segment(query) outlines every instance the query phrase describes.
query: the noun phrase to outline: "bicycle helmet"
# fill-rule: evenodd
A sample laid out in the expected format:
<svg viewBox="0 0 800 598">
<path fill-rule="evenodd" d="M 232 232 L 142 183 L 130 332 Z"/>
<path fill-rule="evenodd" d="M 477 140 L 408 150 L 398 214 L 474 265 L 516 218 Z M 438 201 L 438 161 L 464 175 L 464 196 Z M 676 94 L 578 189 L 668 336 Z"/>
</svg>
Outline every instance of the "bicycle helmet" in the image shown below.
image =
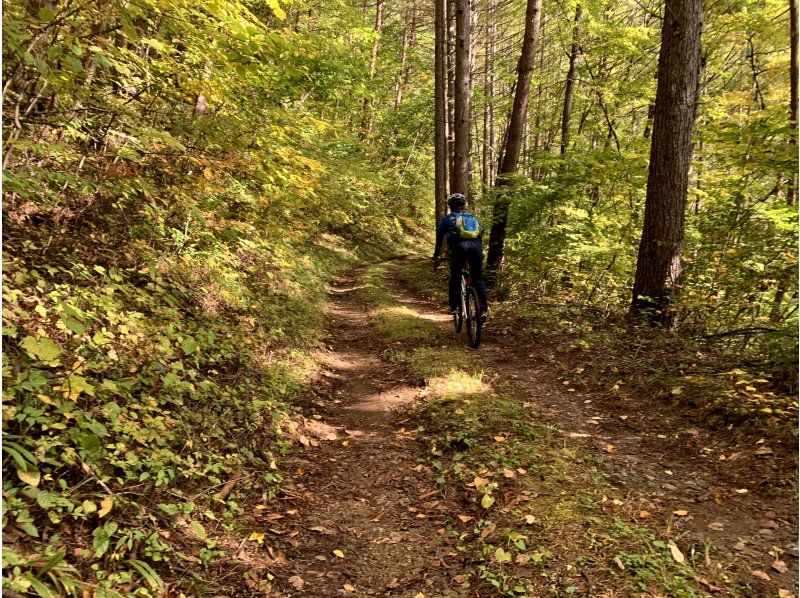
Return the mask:
<svg viewBox="0 0 800 598">
<path fill-rule="evenodd" d="M 448 205 L 451 210 L 455 211 L 467 205 L 467 199 L 463 194 L 459 193 L 454 193 L 450 195 L 448 201 Z"/>
</svg>

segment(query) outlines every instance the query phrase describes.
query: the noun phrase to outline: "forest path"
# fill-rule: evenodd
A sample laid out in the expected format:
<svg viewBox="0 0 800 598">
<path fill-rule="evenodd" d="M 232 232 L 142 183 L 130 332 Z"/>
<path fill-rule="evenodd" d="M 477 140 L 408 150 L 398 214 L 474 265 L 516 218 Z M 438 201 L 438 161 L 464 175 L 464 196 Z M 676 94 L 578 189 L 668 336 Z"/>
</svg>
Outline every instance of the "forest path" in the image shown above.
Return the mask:
<svg viewBox="0 0 800 598">
<path fill-rule="evenodd" d="M 425 463 L 430 456 L 422 443 L 414 414 L 409 409 L 419 397 L 421 384 L 390 359 L 393 347 L 370 327 L 371 302 L 360 291 L 364 267 L 332 283 L 328 313 L 329 342 L 317 355 L 325 367 L 303 407 L 304 421 L 294 436 L 305 448 L 291 458 L 283 497 L 293 531 L 287 535 L 286 562 L 280 571 L 282 595 L 470 596 L 476 595 L 452 582 L 469 567 L 443 528 L 465 507 L 456 497 L 442 494 Z M 596 456 L 600 471 L 624 501 L 647 513 L 637 522 L 662 535 L 679 538 L 681 546 L 707 545 L 706 563 L 736 573 L 746 596 L 778 596 L 779 588 L 797 593 L 796 490 L 779 462 L 780 455 L 764 454 L 763 443 L 751 446 L 723 430 L 707 429 L 688 412 L 682 413 L 652 400 L 610 397 L 558 377 L 541 348 L 513 334 L 501 334 L 502 321 L 489 321 L 483 345 L 472 356 L 491 376 L 498 378 L 520 403 L 531 404 L 546 424 L 564 436 L 566 442 Z M 392 297 L 426 320 L 437 323 L 445 334 L 433 346 L 461 347 L 464 339 L 455 335 L 442 307 L 443 294 L 435 300 L 418 295 L 396 276 L 401 264 L 391 266 L 383 280 Z M 710 581 L 707 589 L 717 591 Z"/>
<path fill-rule="evenodd" d="M 791 589 L 779 596 L 798 596 L 798 502 L 795 445 L 786 446 L 734 430 L 709 428 L 689 406 L 681 410 L 658 399 L 606 392 L 579 382 L 585 363 L 572 364 L 573 376 L 558 376 L 548 348 L 523 335 L 517 322 L 489 320 L 482 344 L 474 356 L 491 375 L 500 378 L 519 402 L 533 405 L 545 424 L 558 430 L 570 442 L 600 457 L 601 471 L 627 502 L 638 503 L 648 516 L 640 523 L 684 537 L 684 541 L 709 546 L 705 560 L 736 572 L 748 596 L 778 596 L 781 589 Z M 392 293 L 403 303 L 421 313 L 443 312 L 446 307 L 444 290 L 438 300 L 421 297 L 395 278 L 390 279 Z M 452 334 L 449 320 L 445 325 Z"/>
<path fill-rule="evenodd" d="M 328 325 L 329 343 L 318 352 L 318 360 L 325 366 L 303 408 L 305 419 L 294 436 L 305 449 L 292 457 L 282 499 L 288 502 L 289 518 L 293 526 L 286 553 L 285 588 L 288 595 L 330 596 L 347 595 L 458 596 L 441 572 L 457 556 L 443 537 L 442 513 L 447 511 L 437 486 L 418 462 L 424 460 L 424 449 L 405 409 L 416 399 L 419 388 L 406 382 L 401 371 L 386 358 L 387 344 L 370 328 L 370 304 L 360 293 L 364 267 L 332 282 L 329 288 Z"/>
</svg>

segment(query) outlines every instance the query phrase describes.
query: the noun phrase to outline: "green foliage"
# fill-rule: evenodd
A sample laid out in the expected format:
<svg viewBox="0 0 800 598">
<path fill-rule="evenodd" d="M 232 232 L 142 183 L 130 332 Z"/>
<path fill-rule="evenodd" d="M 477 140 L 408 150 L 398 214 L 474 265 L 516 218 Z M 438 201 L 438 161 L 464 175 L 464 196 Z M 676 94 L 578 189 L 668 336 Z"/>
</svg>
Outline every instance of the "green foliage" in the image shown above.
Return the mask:
<svg viewBox="0 0 800 598">
<path fill-rule="evenodd" d="M 357 10 L 338 4 L 305 22 L 303 7 L 275 1 L 198 4 L 171 0 L 159 3 L 51 4 L 34 13 L 26 2 L 4 3 L 4 267 L 3 512 L 5 589 L 42 595 L 158 595 L 179 569 L 202 569 L 228 555 L 219 538 L 236 532 L 237 518 L 248 496 L 273 497 L 281 480 L 280 457 L 289 449 L 293 398 L 302 391 L 315 366 L 310 357 L 323 331 L 326 281 L 358 260 L 396 252 L 417 229 L 426 180 L 421 143 L 382 154 L 357 138 L 361 101 L 353 102 L 352 89 L 375 92 L 396 74 L 384 61 L 378 79 L 370 82 L 368 63 L 372 39 Z M 247 470 L 249 483 L 223 500 L 214 497 L 220 485 Z M 407 138 L 419 119 L 404 122 L 397 134 Z M 376 114 L 376 131 L 383 131 L 383 115 Z"/>
</svg>

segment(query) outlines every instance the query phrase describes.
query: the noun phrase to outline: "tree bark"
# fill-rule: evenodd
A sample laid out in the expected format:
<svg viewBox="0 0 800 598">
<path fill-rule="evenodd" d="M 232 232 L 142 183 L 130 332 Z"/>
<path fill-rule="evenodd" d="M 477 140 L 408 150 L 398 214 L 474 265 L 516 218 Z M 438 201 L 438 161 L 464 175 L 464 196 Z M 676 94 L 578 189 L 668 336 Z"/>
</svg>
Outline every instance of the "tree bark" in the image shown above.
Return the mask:
<svg viewBox="0 0 800 598">
<path fill-rule="evenodd" d="M 493 108 L 494 86 L 494 72 L 493 68 L 494 58 L 494 16 L 495 4 L 494 0 L 488 0 L 486 12 L 486 36 L 485 45 L 484 94 L 485 100 L 483 114 L 482 172 L 483 193 L 492 186 L 494 138 Z"/>
<path fill-rule="evenodd" d="M 452 192 L 454 188 L 454 167 L 455 145 L 454 141 L 455 129 L 455 113 L 454 109 L 455 89 L 455 0 L 446 0 L 447 38 L 447 106 L 448 120 L 447 139 L 448 149 L 447 153 L 449 184 L 449 192 Z"/>
<path fill-rule="evenodd" d="M 502 163 L 498 172 L 497 187 L 508 185 L 508 175 L 517 173 L 529 98 L 531 77 L 534 66 L 541 16 L 541 0 L 527 0 L 524 38 L 517 69 L 517 80 L 512 111 L 509 122 Z M 494 206 L 487 261 L 487 270 L 496 271 L 502 262 L 508 215 L 508 199 L 500 192 Z"/>
<path fill-rule="evenodd" d="M 663 20 L 656 95 L 643 229 L 639 250 L 631 307 L 632 315 L 647 315 L 653 323 L 671 327 L 675 322 L 675 311 L 671 309 L 680 284 L 688 178 L 692 152 L 691 132 L 695 121 L 701 56 L 702 0 L 667 0 Z"/>
<path fill-rule="evenodd" d="M 582 7 L 578 3 L 575 13 L 572 44 L 570 49 L 569 62 L 569 66 L 566 80 L 564 101 L 562 113 L 561 130 L 561 139 L 560 154 L 566 153 L 569 143 L 571 112 L 575 89 L 575 81 L 577 62 L 579 49 L 578 36 L 579 32 L 578 28 L 578 24 L 582 17 Z"/>
<path fill-rule="evenodd" d="M 794 160 L 797 156 L 798 114 L 798 81 L 800 70 L 800 61 L 798 57 L 798 13 L 796 0 L 790 0 L 790 125 L 791 143 L 794 147 L 792 172 L 790 176 L 787 191 L 787 205 L 794 205 L 797 191 L 798 174 Z"/>
<path fill-rule="evenodd" d="M 434 0 L 435 42 L 435 173 L 435 215 L 437 223 L 446 212 L 447 190 L 448 153 L 447 90 L 446 55 L 447 45 L 446 8 L 446 0 Z"/>
<path fill-rule="evenodd" d="M 451 192 L 469 196 L 470 154 L 471 129 L 470 124 L 470 35 L 471 21 L 470 0 L 456 0 L 455 11 L 456 29 L 454 111 L 455 122 L 454 141 L 454 162 Z"/>
</svg>

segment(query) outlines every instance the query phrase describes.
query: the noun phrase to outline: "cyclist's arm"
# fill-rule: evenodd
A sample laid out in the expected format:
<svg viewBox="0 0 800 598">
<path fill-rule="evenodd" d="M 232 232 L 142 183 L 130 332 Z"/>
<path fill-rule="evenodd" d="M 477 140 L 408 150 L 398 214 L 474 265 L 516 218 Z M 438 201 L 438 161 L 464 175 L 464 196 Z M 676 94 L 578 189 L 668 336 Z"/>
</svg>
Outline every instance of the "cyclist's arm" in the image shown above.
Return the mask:
<svg viewBox="0 0 800 598">
<path fill-rule="evenodd" d="M 437 226 L 436 235 L 436 241 L 433 258 L 435 258 L 439 256 L 440 251 L 443 240 L 448 228 L 446 217 L 441 219 Z"/>
</svg>

